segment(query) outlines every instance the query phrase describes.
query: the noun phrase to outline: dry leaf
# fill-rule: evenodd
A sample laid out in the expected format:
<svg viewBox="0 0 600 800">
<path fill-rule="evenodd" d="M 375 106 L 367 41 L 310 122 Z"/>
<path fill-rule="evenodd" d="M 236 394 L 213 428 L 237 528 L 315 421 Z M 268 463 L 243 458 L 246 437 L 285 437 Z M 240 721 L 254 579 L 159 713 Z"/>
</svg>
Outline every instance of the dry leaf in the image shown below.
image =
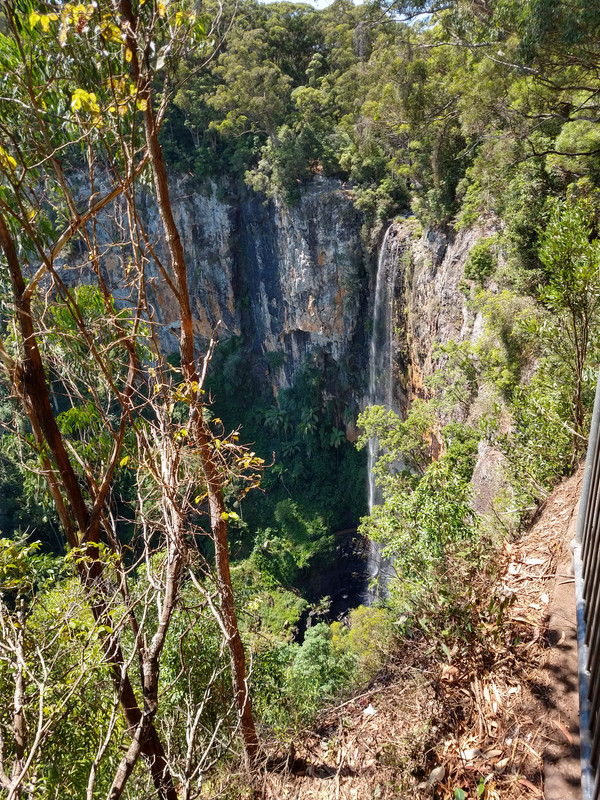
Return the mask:
<svg viewBox="0 0 600 800">
<path fill-rule="evenodd" d="M 557 720 L 552 720 L 552 724 L 562 732 L 565 736 L 570 745 L 573 745 L 573 737 L 563 723 Z"/>
<path fill-rule="evenodd" d="M 459 753 L 459 757 L 466 761 L 471 761 L 481 755 L 481 751 L 477 748 L 470 748 L 466 750 Z"/>
<path fill-rule="evenodd" d="M 502 707 L 502 701 L 500 695 L 496 686 L 494 682 L 492 680 L 491 684 L 498 706 Z"/>
<path fill-rule="evenodd" d="M 459 679 L 460 675 L 460 671 L 456 666 L 445 664 L 442 668 L 441 675 L 441 679 L 446 681 L 450 683 L 454 683 Z"/>
<path fill-rule="evenodd" d="M 443 780 L 446 773 L 444 765 L 436 768 L 431 771 L 427 784 L 429 788 Z"/>
<path fill-rule="evenodd" d="M 536 793 L 537 796 L 542 797 L 542 792 L 539 787 L 537 787 L 525 778 L 521 778 L 518 782 L 519 784 Z"/>
<path fill-rule="evenodd" d="M 493 749 L 486 752 L 485 755 L 487 759 L 491 760 L 491 759 L 501 755 L 503 751 L 500 749 Z"/>
</svg>

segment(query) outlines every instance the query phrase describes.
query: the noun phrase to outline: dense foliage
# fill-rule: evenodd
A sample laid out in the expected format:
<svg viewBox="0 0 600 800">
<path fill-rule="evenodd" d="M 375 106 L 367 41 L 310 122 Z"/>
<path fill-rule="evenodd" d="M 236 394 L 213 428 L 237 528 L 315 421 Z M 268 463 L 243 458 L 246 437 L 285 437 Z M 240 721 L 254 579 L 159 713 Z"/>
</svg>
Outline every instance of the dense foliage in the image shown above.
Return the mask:
<svg viewBox="0 0 600 800">
<path fill-rule="evenodd" d="M 223 579 L 213 569 L 219 545 L 214 528 L 227 523 L 236 611 L 245 649 L 251 656 L 250 687 L 262 733 L 283 735 L 290 723 L 302 725 L 324 701 L 374 676 L 385 655 L 379 646 L 418 624 L 449 653 L 453 638 L 476 634 L 472 574 L 488 567 L 495 538 L 521 524 L 526 509 L 576 466 L 584 448 L 600 349 L 600 172 L 597 92 L 599 3 L 547 0 L 436 3 L 336 2 L 321 12 L 301 3 L 207 2 L 199 19 L 184 2 L 97 5 L 8 4 L 0 26 L 0 57 L 3 67 L 0 130 L 2 249 L 0 299 L 3 376 L 1 403 L 0 611 L 1 775 L 2 796 L 74 797 L 107 795 L 119 775 L 117 796 L 189 796 L 210 795 L 215 764 L 236 754 L 235 671 L 225 655 L 232 638 L 224 623 Z M 467 302 L 483 321 L 478 339 L 436 345 L 437 372 L 405 418 L 377 406 L 361 414 L 359 448 L 374 436 L 382 449 L 375 469 L 384 500 L 361 525 L 395 566 L 387 597 L 378 607 L 353 609 L 344 623 L 325 624 L 328 603 L 309 596 L 310 575 L 331 565 L 337 529 L 355 526 L 365 509 L 365 455 L 350 443 L 359 397 L 348 367 L 316 352 L 307 358 L 292 387 L 278 392 L 256 377 L 245 342 L 232 337 L 215 349 L 206 384 L 216 402 L 205 403 L 188 357 L 160 358 L 145 294 L 145 265 L 158 259 L 135 206 L 135 181 L 153 182 L 145 158 L 158 158 L 157 128 L 168 168 L 215 181 L 221 193 L 255 191 L 293 205 L 306 181 L 320 175 L 339 178 L 363 212 L 366 233 L 408 209 L 425 225 L 451 232 L 491 220 L 494 233 L 471 247 L 462 286 Z M 18 365 L 35 337 L 54 438 L 61 440 L 81 509 L 78 519 L 53 446 L 40 435 Z M 91 210 L 107 175 L 128 200 L 116 209 L 123 241 L 107 242 L 91 211 L 82 224 L 69 176 L 84 167 L 99 190 L 84 199 Z M 472 479 L 479 449 L 492 445 L 503 459 L 506 496 L 494 498 L 498 526 L 474 513 Z M 127 679 L 132 701 L 148 710 L 154 744 L 164 740 L 162 774 L 149 777 L 132 734 L 135 726 L 121 692 Z M 122 271 L 130 310 L 118 311 L 102 263 L 114 256 Z M 204 440 L 218 469 L 219 507 L 206 472 L 198 467 Z M 64 246 L 64 263 L 76 263 L 85 279 L 64 280 L 56 261 Z M 16 289 L 11 244 L 23 269 Z M 147 73 L 133 73 L 138 47 Z M 491 600 L 484 625 L 501 616 Z M 275 374 L 283 366 L 273 353 L 267 367 Z M 134 8 L 139 29 L 121 11 Z M 257 482 L 267 464 L 260 492 L 247 493 Z M 150 742 L 143 724 L 136 741 Z"/>
</svg>

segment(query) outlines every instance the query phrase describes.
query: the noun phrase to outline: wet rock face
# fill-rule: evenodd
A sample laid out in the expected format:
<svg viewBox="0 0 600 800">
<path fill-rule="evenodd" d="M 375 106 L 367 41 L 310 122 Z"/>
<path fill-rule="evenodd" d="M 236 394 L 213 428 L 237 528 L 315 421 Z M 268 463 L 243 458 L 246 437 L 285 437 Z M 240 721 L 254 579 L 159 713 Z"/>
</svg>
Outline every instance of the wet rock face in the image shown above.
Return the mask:
<svg viewBox="0 0 600 800">
<path fill-rule="evenodd" d="M 362 289 L 368 260 L 360 235 L 361 217 L 338 181 L 317 178 L 304 190 L 297 206 L 290 208 L 279 202 L 264 204 L 256 197 L 241 205 L 242 274 L 246 284 L 254 348 L 263 352 L 283 354 L 273 378 L 281 385 L 289 385 L 305 354 L 314 350 L 328 354 L 337 362 L 349 353 L 361 322 Z"/>
</svg>

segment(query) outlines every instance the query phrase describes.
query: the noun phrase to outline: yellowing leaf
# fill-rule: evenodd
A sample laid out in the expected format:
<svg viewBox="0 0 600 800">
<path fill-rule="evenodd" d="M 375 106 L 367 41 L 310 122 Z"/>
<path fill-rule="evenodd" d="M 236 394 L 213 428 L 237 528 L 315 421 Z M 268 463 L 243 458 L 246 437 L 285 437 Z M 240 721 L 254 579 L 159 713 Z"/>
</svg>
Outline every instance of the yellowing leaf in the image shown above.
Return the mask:
<svg viewBox="0 0 600 800">
<path fill-rule="evenodd" d="M 97 98 L 95 93 L 88 93 L 85 89 L 77 88 L 73 93 L 71 101 L 71 108 L 75 111 L 81 111 L 98 114 L 100 112 L 100 108 L 97 102 Z"/>
<path fill-rule="evenodd" d="M 125 58 L 127 63 L 131 62 L 132 58 L 132 52 L 127 46 L 125 49 Z"/>
<path fill-rule="evenodd" d="M 166 14 L 166 4 L 163 2 L 159 2 L 158 5 L 158 12 L 160 17 L 164 17 Z"/>
<path fill-rule="evenodd" d="M 40 15 L 40 21 L 42 29 L 45 33 L 49 31 L 50 26 L 50 22 L 57 19 L 57 14 L 50 14 L 46 15 Z"/>
<path fill-rule="evenodd" d="M 119 461 L 120 467 L 125 467 L 127 464 L 129 460 L 129 456 L 125 456 Z"/>
<path fill-rule="evenodd" d="M 229 514 L 226 512 L 222 512 L 221 515 L 220 514 L 222 520 L 227 521 L 229 517 Z"/>
<path fill-rule="evenodd" d="M 139 111 L 144 112 L 147 110 L 147 100 L 145 99 L 139 99 L 136 104 Z"/>
<path fill-rule="evenodd" d="M 34 28 L 37 23 L 41 19 L 41 15 L 34 11 L 32 11 L 29 16 L 29 22 L 31 29 L 35 29 Z"/>
<path fill-rule="evenodd" d="M 0 166 L 11 171 L 11 172 L 15 170 L 17 163 L 15 159 L 0 145 Z"/>
<path fill-rule="evenodd" d="M 112 22 L 110 15 L 104 15 L 101 30 L 103 37 L 108 41 L 116 43 L 120 43 L 122 40 L 122 33 L 119 27 Z"/>
</svg>

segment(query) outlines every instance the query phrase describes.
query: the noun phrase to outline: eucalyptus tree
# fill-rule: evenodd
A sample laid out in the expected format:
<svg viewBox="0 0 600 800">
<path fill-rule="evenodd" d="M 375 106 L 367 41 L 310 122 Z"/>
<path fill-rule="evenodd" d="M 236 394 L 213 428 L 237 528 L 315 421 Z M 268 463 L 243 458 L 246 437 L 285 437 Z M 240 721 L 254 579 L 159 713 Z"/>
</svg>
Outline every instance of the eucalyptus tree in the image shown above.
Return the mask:
<svg viewBox="0 0 600 800">
<path fill-rule="evenodd" d="M 255 485 L 262 463 L 237 444 L 237 438 L 211 426 L 205 413 L 202 387 L 214 341 L 198 342 L 189 297 L 186 258 L 174 215 L 158 132 L 174 87 L 170 80 L 180 58 L 194 47 L 210 59 L 214 44 L 209 23 L 185 2 L 109 2 L 49 5 L 24 2 L 2 2 L 0 129 L 0 240 L 3 295 L 0 352 L 3 374 L 15 404 L 26 413 L 30 430 L 20 434 L 23 446 L 34 452 L 54 503 L 74 567 L 83 588 L 129 741 L 115 762 L 108 797 L 118 799 L 142 758 L 159 797 L 174 800 L 204 760 L 194 752 L 198 721 L 191 726 L 182 774 L 156 725 L 161 696 L 160 672 L 165 645 L 188 575 L 214 613 L 230 654 L 233 694 L 247 762 L 254 762 L 258 748 L 229 571 L 224 487 L 233 479 Z M 179 367 L 170 366 L 163 353 L 152 280 L 160 282 L 179 330 Z M 0 781 L 10 798 L 19 796 L 36 771 L 26 756 L 12 778 Z M 160 228 L 151 235 L 140 211 L 150 196 L 158 209 Z M 198 544 L 209 537 L 214 547 L 215 574 Z M 132 477 L 128 512 L 119 485 L 126 470 Z M 106 754 L 115 725 L 98 748 L 94 764 Z M 14 727 L 12 749 L 26 748 Z M 88 797 L 94 797 L 94 768 L 90 773 Z"/>
<path fill-rule="evenodd" d="M 593 207 L 589 200 L 584 199 L 556 201 L 551 204 L 551 214 L 540 244 L 539 257 L 545 269 L 545 284 L 540 289 L 540 300 L 551 314 L 537 325 L 543 345 L 553 362 L 554 373 L 566 373 L 564 384 L 570 392 L 572 434 L 573 438 L 571 467 L 574 467 L 586 441 L 586 404 L 584 400 L 586 371 L 593 376 L 596 370 L 590 370 L 590 357 L 597 358 L 598 350 L 597 327 L 600 316 L 600 241 L 592 235 Z"/>
</svg>

